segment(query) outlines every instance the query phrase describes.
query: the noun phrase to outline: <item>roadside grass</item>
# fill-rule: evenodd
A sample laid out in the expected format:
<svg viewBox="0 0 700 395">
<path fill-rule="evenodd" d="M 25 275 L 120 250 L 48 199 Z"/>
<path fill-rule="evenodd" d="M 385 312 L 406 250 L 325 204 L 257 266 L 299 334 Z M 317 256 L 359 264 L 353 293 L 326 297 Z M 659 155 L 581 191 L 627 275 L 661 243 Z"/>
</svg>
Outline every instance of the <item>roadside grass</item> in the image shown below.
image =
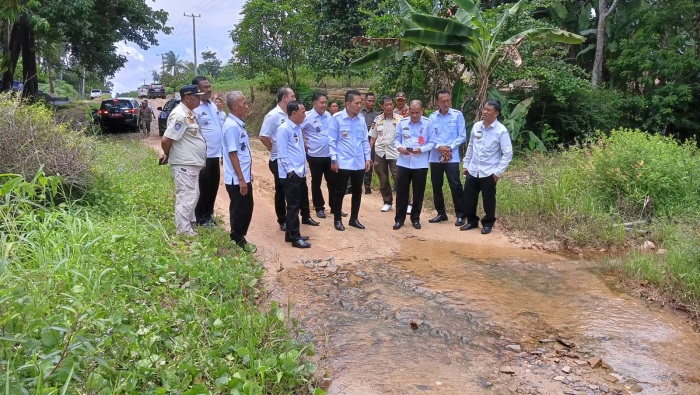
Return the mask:
<svg viewBox="0 0 700 395">
<path fill-rule="evenodd" d="M 224 230 L 203 231 L 196 239 L 172 237 L 172 182 L 167 168 L 157 166 L 157 155 L 136 141 L 102 140 L 95 165 L 99 179 L 82 201 L 61 200 L 60 178 L 38 175 L 34 181 L 7 174 L 0 176 L 0 317 L 0 393 L 75 394 L 145 393 L 149 394 L 266 393 L 303 393 L 316 367 L 304 360 L 313 350 L 295 341 L 285 313 L 273 303 L 266 307 L 258 304 L 263 267 L 250 255 L 232 246 Z"/>
</svg>

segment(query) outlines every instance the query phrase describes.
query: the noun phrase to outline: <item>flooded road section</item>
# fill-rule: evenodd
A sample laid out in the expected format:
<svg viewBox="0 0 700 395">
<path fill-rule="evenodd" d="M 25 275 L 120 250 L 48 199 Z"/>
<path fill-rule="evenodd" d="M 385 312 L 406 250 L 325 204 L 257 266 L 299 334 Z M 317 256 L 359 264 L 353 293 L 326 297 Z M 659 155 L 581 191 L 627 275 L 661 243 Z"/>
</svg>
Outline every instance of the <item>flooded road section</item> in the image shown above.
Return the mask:
<svg viewBox="0 0 700 395">
<path fill-rule="evenodd" d="M 614 278 L 607 279 L 597 274 L 593 263 L 529 250 L 480 247 L 429 242 L 409 237 L 403 241 L 397 256 L 353 262 L 336 262 L 334 258 L 302 260 L 287 266 L 277 277 L 278 286 L 284 289 L 293 314 L 306 332 L 303 336 L 315 343 L 319 363 L 327 372 L 325 382 L 329 394 L 602 394 L 631 393 L 654 394 L 700 394 L 700 338 L 682 318 L 668 311 L 648 307 L 645 303 L 614 288 Z"/>
</svg>

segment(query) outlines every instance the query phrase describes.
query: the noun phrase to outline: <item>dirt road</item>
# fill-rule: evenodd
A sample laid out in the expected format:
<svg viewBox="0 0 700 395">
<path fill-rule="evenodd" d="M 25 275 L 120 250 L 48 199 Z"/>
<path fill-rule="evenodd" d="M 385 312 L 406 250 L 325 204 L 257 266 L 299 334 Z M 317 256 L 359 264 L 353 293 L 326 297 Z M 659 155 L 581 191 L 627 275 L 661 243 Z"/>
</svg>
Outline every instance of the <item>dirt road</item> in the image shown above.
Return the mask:
<svg viewBox="0 0 700 395">
<path fill-rule="evenodd" d="M 309 235 L 312 249 L 293 249 L 277 226 L 272 202 L 273 180 L 267 166 L 268 154 L 257 140 L 253 145 L 255 210 L 247 239 L 258 246 L 256 257 L 265 263 L 270 297 L 287 306 L 303 331 L 298 334 L 301 340 L 314 342 L 320 368 L 319 380 L 330 394 L 604 394 L 608 393 L 681 394 L 700 393 L 700 338 L 681 317 L 665 310 L 653 308 L 615 288 L 615 279 L 598 275 L 594 262 L 527 249 L 500 232 L 497 224 L 492 234 L 484 236 L 477 231 L 459 231 L 451 221 L 435 224 L 427 223 L 434 212 L 423 212 L 421 231 L 408 226 L 396 231 L 392 230 L 394 212 L 380 213 L 382 201 L 377 191 L 362 197 L 360 220 L 366 227 L 365 231 L 346 226 L 346 232 L 334 231 L 332 219 L 320 219 L 320 227 L 302 226 L 302 235 Z M 228 229 L 228 197 L 222 184 L 216 201 L 216 213 Z M 159 150 L 159 137 L 151 136 L 143 141 Z M 349 196 L 343 204 L 349 212 Z"/>
</svg>

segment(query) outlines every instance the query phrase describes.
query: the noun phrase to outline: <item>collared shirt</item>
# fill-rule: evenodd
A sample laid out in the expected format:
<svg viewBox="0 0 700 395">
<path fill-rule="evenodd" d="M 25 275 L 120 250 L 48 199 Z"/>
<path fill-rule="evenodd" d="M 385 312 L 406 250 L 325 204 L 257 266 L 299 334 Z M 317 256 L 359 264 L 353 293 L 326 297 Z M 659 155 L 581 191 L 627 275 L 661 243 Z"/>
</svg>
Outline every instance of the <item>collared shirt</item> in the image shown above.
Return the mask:
<svg viewBox="0 0 700 395">
<path fill-rule="evenodd" d="M 168 157 L 168 164 L 175 165 L 204 166 L 206 161 L 207 144 L 200 131 L 200 127 L 196 121 L 196 115 L 191 111 L 181 101 L 171 112 L 168 117 L 167 126 L 164 136 L 174 141 L 173 142 Z"/>
<path fill-rule="evenodd" d="M 280 178 L 286 178 L 289 173 L 293 172 L 300 177 L 305 177 L 306 173 L 306 160 L 303 134 L 300 126 L 290 121 L 283 123 L 278 129 L 277 134 L 277 162 Z"/>
<path fill-rule="evenodd" d="M 412 169 L 429 168 L 429 155 L 434 146 L 434 142 L 432 142 L 432 129 L 428 118 L 421 116 L 421 119 L 414 124 L 409 117 L 403 118 L 399 123 L 394 140 L 394 144 L 397 149 L 401 147 L 419 149 L 422 153 L 418 154 L 409 153 L 408 155 L 399 154 L 396 165 Z"/>
<path fill-rule="evenodd" d="M 322 114 L 318 114 L 317 110 L 313 109 L 306 112 L 306 118 L 300 127 L 306 140 L 308 147 L 308 155 L 311 157 L 330 157 L 328 130 L 329 126 L 332 122 L 332 115 L 327 111 Z"/>
<path fill-rule="evenodd" d="M 217 158 L 222 156 L 222 139 L 223 135 L 221 118 L 217 115 L 218 110 L 214 102 L 210 101 L 209 102 L 201 101 L 200 104 L 194 111 L 197 116 L 197 121 L 200 126 L 202 134 L 207 144 L 207 158 Z"/>
<path fill-rule="evenodd" d="M 450 108 L 446 114 L 442 115 L 439 110 L 431 113 L 429 117 L 433 131 L 433 140 L 435 144 L 435 148 L 430 152 L 430 162 L 435 163 L 440 162 L 441 153 L 436 149 L 441 146 L 448 146 L 452 151 L 452 156 L 448 163 L 459 163 L 459 146 L 466 141 L 466 127 L 464 117 L 461 111 Z"/>
<path fill-rule="evenodd" d="M 473 127 L 470 134 L 468 147 L 464 158 L 463 165 L 472 176 L 477 177 L 486 177 L 494 174 L 498 177 L 501 177 L 512 159 L 513 153 L 512 145 L 509 132 L 500 122 L 496 120 L 490 126 L 485 128 L 482 121 L 477 122 Z"/>
<path fill-rule="evenodd" d="M 367 126 L 367 130 L 369 131 L 373 122 L 373 121 L 380 113 L 376 111 L 373 109 L 370 111 L 365 108 L 362 108 L 361 111 L 362 115 L 365 117 L 365 121 Z"/>
<path fill-rule="evenodd" d="M 246 123 L 233 114 L 229 114 L 224 123 L 223 128 L 223 149 L 225 153 L 223 157 L 224 167 L 224 183 L 230 185 L 239 185 L 241 180 L 238 177 L 233 166 L 229 153 L 236 152 L 239 164 L 246 184 L 251 182 L 252 176 L 252 172 L 251 168 L 252 162 L 252 158 L 250 150 L 250 143 L 249 136 L 244 127 Z"/>
<path fill-rule="evenodd" d="M 380 114 L 374 119 L 369 132 L 370 137 L 375 138 L 374 148 L 376 154 L 380 157 L 384 157 L 390 160 L 396 160 L 400 154 L 394 144 L 394 138 L 396 134 L 397 126 L 401 119 L 400 115 L 393 113 L 391 118 L 385 118 L 384 114 Z"/>
<path fill-rule="evenodd" d="M 259 135 L 270 138 L 272 142 L 272 146 L 270 152 L 270 160 L 273 161 L 277 159 L 276 134 L 279 126 L 287 121 L 288 119 L 287 113 L 282 110 L 277 104 L 272 110 L 268 112 L 264 118 Z"/>
<path fill-rule="evenodd" d="M 400 108 L 400 110 L 397 106 L 394 110 L 394 114 L 395 113 L 399 115 L 403 118 L 408 116 L 409 108 L 408 104 L 405 104 L 404 107 Z"/>
<path fill-rule="evenodd" d="M 329 132 L 331 160 L 337 162 L 339 169 L 350 170 L 365 170 L 365 161 L 370 160 L 371 152 L 367 135 L 366 123 L 364 117 L 361 113 L 352 118 L 349 117 L 346 109 L 333 115 L 333 121 L 330 125 Z"/>
</svg>

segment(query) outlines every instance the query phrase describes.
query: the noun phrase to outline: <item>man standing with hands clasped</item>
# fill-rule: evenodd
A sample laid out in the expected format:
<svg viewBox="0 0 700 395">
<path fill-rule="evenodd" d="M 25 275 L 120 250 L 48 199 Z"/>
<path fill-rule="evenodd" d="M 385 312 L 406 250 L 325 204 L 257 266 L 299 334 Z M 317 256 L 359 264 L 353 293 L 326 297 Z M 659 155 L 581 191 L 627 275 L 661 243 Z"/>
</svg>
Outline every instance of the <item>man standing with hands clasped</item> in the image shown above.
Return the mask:
<svg viewBox="0 0 700 395">
<path fill-rule="evenodd" d="M 467 224 L 460 226 L 460 230 L 468 230 L 478 228 L 479 218 L 476 213 L 479 193 L 482 194 L 485 215 L 481 219 L 482 227 L 481 234 L 489 234 L 496 220 L 495 214 L 496 206 L 496 185 L 512 159 L 513 153 L 509 132 L 497 119 L 501 109 L 500 101 L 488 100 L 482 110 L 482 120 L 474 124 L 470 135 L 468 147 L 463 162 L 463 173 L 466 177 L 465 186 L 465 211 Z"/>
<path fill-rule="evenodd" d="M 249 136 L 244 127 L 249 105 L 245 96 L 239 91 L 233 91 L 227 95 L 226 102 L 230 112 L 223 125 L 224 175 L 224 182 L 230 198 L 229 210 L 231 231 L 230 236 L 231 240 L 235 242 L 237 246 L 248 252 L 253 253 L 257 251 L 256 246 L 247 242 L 245 237 L 251 222 L 254 204 L 252 182 L 252 156 L 251 158 Z"/>
<path fill-rule="evenodd" d="M 361 199 L 364 173 L 371 169 L 370 147 L 367 135 L 367 127 L 364 117 L 360 112 L 362 100 L 360 92 L 356 90 L 348 90 L 345 96 L 345 110 L 335 114 L 329 128 L 329 145 L 331 156 L 331 169 L 338 173 L 333 208 L 335 229 L 339 231 L 346 230 L 341 220 L 342 204 L 348 180 L 351 180 L 352 190 L 351 211 L 349 225 L 359 229 L 366 229 L 358 220 Z"/>
<path fill-rule="evenodd" d="M 431 113 L 429 118 L 435 144 L 435 148 L 431 149 L 430 159 L 431 180 L 435 207 L 437 211 L 437 216 L 429 220 L 430 223 L 437 223 L 448 220 L 443 192 L 444 175 L 446 175 L 450 189 L 457 219 L 454 226 L 461 226 L 465 224 L 463 203 L 464 193 L 460 179 L 459 165 L 460 161 L 459 152 L 459 146 L 466 141 L 466 129 L 465 122 L 462 112 L 451 108 L 451 94 L 446 90 L 439 90 L 437 94 L 438 111 Z"/>
<path fill-rule="evenodd" d="M 175 187 L 175 216 L 176 234 L 184 234 L 190 236 L 198 235 L 192 225 L 196 220 L 194 212 L 199 196 L 199 187 L 198 182 L 201 169 L 205 166 L 207 148 L 205 140 L 202 135 L 193 110 L 199 106 L 201 93 L 195 85 L 186 85 L 179 90 L 182 100 L 171 112 L 168 118 L 167 127 L 161 141 L 161 146 L 164 153 L 161 163 L 170 165 L 170 169 L 173 176 Z"/>
<path fill-rule="evenodd" d="M 403 226 L 407 213 L 409 198 L 409 190 L 412 184 L 413 190 L 413 208 L 410 214 L 412 224 L 415 229 L 421 229 L 420 218 L 429 164 L 429 155 L 434 145 L 431 125 L 429 119 L 423 116 L 423 108 L 420 100 L 412 100 L 409 106 L 409 117 L 402 119 L 399 123 L 394 141 L 395 146 L 399 151 L 399 157 L 397 161 L 397 194 L 396 199 L 397 207 L 393 229 L 398 230 Z"/>
<path fill-rule="evenodd" d="M 305 147 L 302 131 L 300 127 L 306 115 L 304 105 L 296 101 L 292 101 L 287 104 L 288 121 L 283 124 L 277 131 L 277 156 L 279 176 L 283 187 L 286 204 L 286 225 L 285 242 L 291 242 L 293 247 L 302 248 L 308 248 L 312 245 L 306 241 L 308 237 L 301 236 L 299 215 L 302 199 L 308 199 L 308 189 L 306 185 L 306 170 Z"/>
</svg>

